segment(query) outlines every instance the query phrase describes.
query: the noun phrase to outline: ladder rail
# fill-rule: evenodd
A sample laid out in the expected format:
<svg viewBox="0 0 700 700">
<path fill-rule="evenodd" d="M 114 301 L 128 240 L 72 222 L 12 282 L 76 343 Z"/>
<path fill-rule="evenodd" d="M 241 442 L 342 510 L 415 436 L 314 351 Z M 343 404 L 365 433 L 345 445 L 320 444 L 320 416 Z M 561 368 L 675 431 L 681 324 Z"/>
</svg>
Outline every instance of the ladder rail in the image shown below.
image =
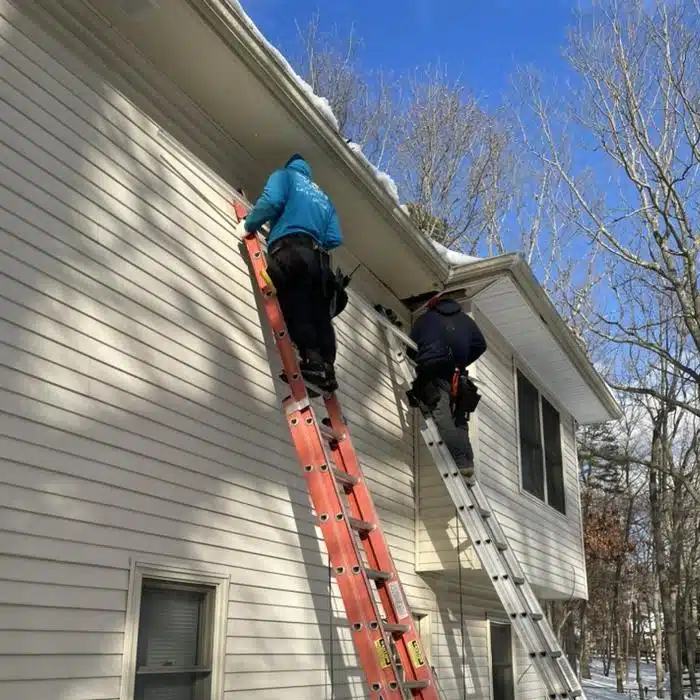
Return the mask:
<svg viewBox="0 0 700 700">
<path fill-rule="evenodd" d="M 431 416 L 423 416 L 423 427 L 421 434 L 452 500 L 482 567 L 489 577 L 519 638 L 537 669 L 550 698 L 585 698 L 579 682 L 544 614 L 540 604 L 496 517 L 491 511 L 487 497 L 477 479 L 463 479 Z M 409 387 L 415 375 L 404 350 L 398 343 L 406 344 L 407 336 L 386 319 L 384 325 L 388 332 L 389 345 L 399 366 L 405 388 Z M 417 347 L 411 340 L 410 347 Z"/>
<path fill-rule="evenodd" d="M 409 697 L 419 700 L 439 700 L 439 688 L 422 646 L 368 488 L 336 395 L 324 396 L 330 426 L 318 421 L 307 392 L 281 310 L 274 294 L 267 286 L 264 242 L 258 234 L 248 234 L 242 238 L 249 255 L 255 283 L 262 295 L 262 302 L 292 393 L 282 404 L 293 442 L 300 459 L 312 504 L 327 547 L 329 560 L 341 593 L 351 627 L 354 646 L 368 684 L 372 700 L 404 700 Z M 234 200 L 234 210 L 240 221 L 248 206 Z M 392 650 L 398 654 L 403 674 L 399 672 Z M 367 566 L 363 563 L 362 550 L 368 560 Z M 375 584 L 381 611 L 374 595 Z M 382 611 L 388 627 L 382 624 Z"/>
</svg>

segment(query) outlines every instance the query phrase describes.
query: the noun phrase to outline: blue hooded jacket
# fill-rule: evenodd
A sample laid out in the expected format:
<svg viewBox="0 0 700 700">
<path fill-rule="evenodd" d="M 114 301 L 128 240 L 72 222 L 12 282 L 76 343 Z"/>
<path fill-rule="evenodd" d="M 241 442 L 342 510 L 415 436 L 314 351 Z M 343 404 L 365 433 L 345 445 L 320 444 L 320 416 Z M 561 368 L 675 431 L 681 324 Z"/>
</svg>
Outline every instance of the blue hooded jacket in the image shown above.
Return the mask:
<svg viewBox="0 0 700 700">
<path fill-rule="evenodd" d="M 270 221 L 270 233 L 267 240 L 268 246 L 282 237 L 295 234 L 308 234 L 323 250 L 330 251 L 343 243 L 343 237 L 335 209 L 329 197 L 313 182 L 311 169 L 307 162 L 296 154 L 287 163 L 285 167 L 272 173 L 254 207 L 246 217 L 244 226 L 247 232 L 256 231 L 266 223 Z"/>
</svg>

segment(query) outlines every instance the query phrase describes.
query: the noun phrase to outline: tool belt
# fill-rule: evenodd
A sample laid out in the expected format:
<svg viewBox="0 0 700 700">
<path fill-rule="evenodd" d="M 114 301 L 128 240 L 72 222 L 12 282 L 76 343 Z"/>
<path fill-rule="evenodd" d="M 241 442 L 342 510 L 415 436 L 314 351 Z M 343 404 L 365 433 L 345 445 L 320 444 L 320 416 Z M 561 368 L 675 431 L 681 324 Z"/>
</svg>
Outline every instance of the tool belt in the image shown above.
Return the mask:
<svg viewBox="0 0 700 700">
<path fill-rule="evenodd" d="M 303 247 L 314 251 L 318 254 L 318 258 L 323 284 L 324 296 L 328 302 L 331 318 L 338 316 L 346 308 L 348 301 L 348 296 L 346 289 L 350 281 L 350 277 L 344 274 L 339 267 L 334 273 L 331 266 L 330 254 L 326 251 L 308 234 L 294 233 L 283 237 L 274 242 L 268 250 L 268 255 L 272 256 L 281 249 L 291 247 Z"/>
<path fill-rule="evenodd" d="M 474 412 L 481 398 L 475 383 L 471 379 L 466 368 L 455 368 L 451 379 L 450 396 L 450 404 L 453 417 L 469 415 L 470 413 Z"/>
</svg>

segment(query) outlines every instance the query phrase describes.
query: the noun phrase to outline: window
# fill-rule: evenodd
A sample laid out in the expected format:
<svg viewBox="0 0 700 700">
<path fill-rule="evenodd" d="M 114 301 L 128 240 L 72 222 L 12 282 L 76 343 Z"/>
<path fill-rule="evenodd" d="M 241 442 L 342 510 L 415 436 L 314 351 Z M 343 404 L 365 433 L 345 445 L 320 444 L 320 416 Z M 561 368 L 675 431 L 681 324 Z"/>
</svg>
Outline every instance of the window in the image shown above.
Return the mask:
<svg viewBox="0 0 700 700">
<path fill-rule="evenodd" d="M 510 624 L 489 622 L 490 640 L 492 695 L 493 700 L 515 700 L 511 628 Z"/>
<path fill-rule="evenodd" d="M 136 565 L 132 575 L 128 616 L 127 645 L 122 700 L 219 700 L 222 692 L 221 677 L 221 663 L 227 600 L 223 588 L 227 580 L 220 576 L 164 569 L 141 565 Z"/>
<path fill-rule="evenodd" d="M 534 386 L 521 372 L 517 370 L 517 380 L 522 486 L 524 490 L 550 505 L 561 513 L 565 513 L 565 497 L 561 446 L 560 417 L 558 412 L 546 398 L 542 397 Z"/>
</svg>

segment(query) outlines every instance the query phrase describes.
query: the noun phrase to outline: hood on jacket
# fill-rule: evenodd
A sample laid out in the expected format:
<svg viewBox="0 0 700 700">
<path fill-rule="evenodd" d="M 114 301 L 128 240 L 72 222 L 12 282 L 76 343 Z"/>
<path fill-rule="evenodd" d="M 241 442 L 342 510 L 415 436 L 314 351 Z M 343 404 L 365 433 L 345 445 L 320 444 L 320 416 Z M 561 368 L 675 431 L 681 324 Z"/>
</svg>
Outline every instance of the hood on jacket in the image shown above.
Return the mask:
<svg viewBox="0 0 700 700">
<path fill-rule="evenodd" d="M 441 298 L 438 302 L 435 307 L 436 310 L 443 315 L 453 315 L 458 313 L 462 311 L 461 305 L 456 301 L 452 299 Z"/>
<path fill-rule="evenodd" d="M 302 174 L 311 179 L 312 175 L 311 168 L 301 155 L 297 153 L 292 156 L 287 162 L 284 167 L 287 169 L 293 170 Z"/>
</svg>

